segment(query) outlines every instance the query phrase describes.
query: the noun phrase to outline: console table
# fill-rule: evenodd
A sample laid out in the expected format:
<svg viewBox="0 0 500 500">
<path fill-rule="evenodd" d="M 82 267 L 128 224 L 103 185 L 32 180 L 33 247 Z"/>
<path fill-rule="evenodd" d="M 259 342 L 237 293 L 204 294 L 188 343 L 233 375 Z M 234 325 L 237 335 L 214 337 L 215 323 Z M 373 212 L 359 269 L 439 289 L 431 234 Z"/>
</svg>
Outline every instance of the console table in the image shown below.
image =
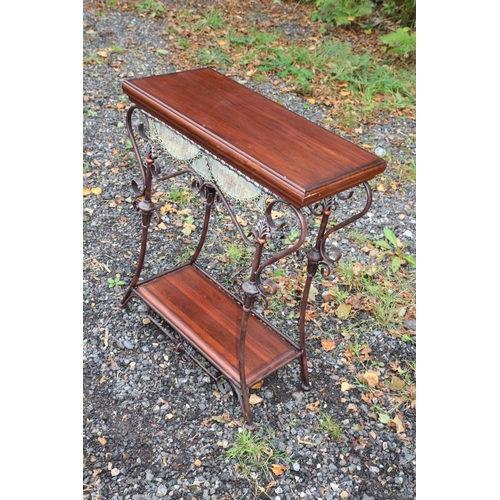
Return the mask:
<svg viewBox="0 0 500 500">
<path fill-rule="evenodd" d="M 126 307 L 132 298 L 138 299 L 146 306 L 152 322 L 177 344 L 177 350 L 186 354 L 214 379 L 221 391 L 234 390 L 249 428 L 255 428 L 249 401 L 249 388 L 296 359 L 300 364 L 302 389 L 310 390 L 307 363 L 305 327 L 307 301 L 313 278 L 318 271 L 326 276 L 341 254 L 339 248 L 327 248 L 326 242 L 333 233 L 358 219 L 368 211 L 372 198 L 369 180 L 384 171 L 386 164 L 382 159 L 302 117 L 210 68 L 192 70 L 127 80 L 121 87 L 132 103 L 127 112 L 126 126 L 140 169 L 141 179 L 132 181 L 132 188 L 137 198 L 136 207 L 142 214 L 141 248 L 135 273 L 120 303 L 120 307 Z M 200 238 L 192 256 L 181 265 L 171 266 L 162 273 L 142 279 L 141 274 L 146 256 L 149 227 L 154 217 L 160 223 L 161 217 L 152 198 L 152 182 L 168 181 L 179 176 L 187 176 L 206 205 Z M 302 248 L 309 230 L 304 208 L 320 218 L 319 228 L 315 229 L 314 242 L 307 250 L 307 274 L 302 294 L 298 324 L 300 341 L 296 342 L 255 310 L 256 301 L 271 296 L 277 288 L 262 274 L 270 265 Z M 212 208 L 217 203 L 225 208 L 242 240 L 254 249 L 253 260 L 239 297 L 232 293 L 196 263 L 207 236 Z M 297 237 L 285 250 L 263 259 L 265 245 L 282 227 L 271 216 L 278 206 L 286 206 L 297 220 Z M 365 188 L 366 200 L 363 210 L 328 228 L 329 218 L 339 199 L 349 199 L 350 189 L 361 185 Z M 250 232 L 245 232 L 232 208 L 232 203 L 255 204 L 262 216 Z M 185 348 L 189 347 L 212 365 L 210 369 Z M 132 119 L 135 112 L 142 121 L 134 127 Z M 159 166 L 161 157 L 167 159 L 167 169 Z M 140 151 L 139 138 L 145 146 Z"/>
</svg>

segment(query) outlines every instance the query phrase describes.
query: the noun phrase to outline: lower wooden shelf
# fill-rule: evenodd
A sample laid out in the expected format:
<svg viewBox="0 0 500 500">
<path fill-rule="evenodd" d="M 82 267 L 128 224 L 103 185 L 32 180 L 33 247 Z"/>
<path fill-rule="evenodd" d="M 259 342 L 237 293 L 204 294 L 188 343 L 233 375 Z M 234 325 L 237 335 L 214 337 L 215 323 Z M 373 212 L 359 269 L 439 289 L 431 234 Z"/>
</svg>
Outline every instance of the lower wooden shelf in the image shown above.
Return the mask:
<svg viewBox="0 0 500 500">
<path fill-rule="evenodd" d="M 240 330 L 243 311 L 241 302 L 231 295 L 207 274 L 195 265 L 187 265 L 138 284 L 132 293 L 137 296 L 171 326 L 225 376 L 231 379 L 241 386 L 238 353 Z M 290 340 L 252 313 L 248 325 L 245 348 L 245 365 L 246 385 L 249 386 L 265 378 L 301 355 L 300 349 Z"/>
</svg>

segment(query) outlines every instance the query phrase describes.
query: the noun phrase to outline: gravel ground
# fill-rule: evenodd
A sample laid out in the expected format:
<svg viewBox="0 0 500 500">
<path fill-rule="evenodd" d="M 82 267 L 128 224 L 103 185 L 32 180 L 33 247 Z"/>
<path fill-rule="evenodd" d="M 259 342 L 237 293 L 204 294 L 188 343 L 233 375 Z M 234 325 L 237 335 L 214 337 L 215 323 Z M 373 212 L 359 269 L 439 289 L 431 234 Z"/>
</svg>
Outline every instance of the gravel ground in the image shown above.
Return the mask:
<svg viewBox="0 0 500 500">
<path fill-rule="evenodd" d="M 168 498 L 189 500 L 271 498 L 277 500 L 301 498 L 322 499 L 346 498 L 358 500 L 413 499 L 416 495 L 416 428 L 415 407 L 404 410 L 404 432 L 373 417 L 376 399 L 366 402 L 357 388 L 341 392 L 341 382 L 354 380 L 353 367 L 345 358 L 346 339 L 338 333 L 342 325 L 333 315 L 319 323 L 309 322 L 311 392 L 301 392 L 297 367 L 294 363 L 265 380 L 263 386 L 254 392 L 264 400 L 253 407 L 255 421 L 277 449 L 287 454 L 286 469 L 278 475 L 258 469 L 245 470 L 226 454 L 234 443 L 243 423 L 237 398 L 221 394 L 198 366 L 178 355 L 169 339 L 144 319 L 139 305 L 133 302 L 128 312 L 117 307 L 125 286 L 109 287 L 109 278 L 130 282 L 138 254 L 140 215 L 134 210 L 130 182 L 139 172 L 128 146 L 124 125 L 126 96 L 120 91 L 123 79 L 177 70 L 146 48 L 165 43 L 161 23 L 130 12 L 107 10 L 100 16 L 90 3 L 84 10 L 84 56 L 121 45 L 127 51 L 108 55 L 104 64 L 85 64 L 83 76 L 84 105 L 83 130 L 84 187 L 96 190 L 83 198 L 84 273 L 83 290 L 83 478 L 85 499 L 126 500 L 148 500 Z M 402 180 L 397 190 L 375 191 L 370 213 L 356 224 L 356 231 L 372 240 L 383 238 L 382 228 L 389 226 L 406 246 L 409 254 L 416 255 L 415 185 Z M 388 115 L 349 139 L 383 148 L 393 158 L 415 155 L 415 122 Z M 393 360 L 415 360 L 415 344 L 378 329 L 368 329 L 362 335 L 383 375 Z M 222 218 L 207 246 L 210 253 L 201 262 L 237 291 L 239 267 L 226 259 L 219 242 L 234 237 L 227 222 Z M 177 258 L 190 243 L 173 231 L 173 243 L 166 243 L 167 229 L 156 228 L 151 231 L 151 247 L 144 274 L 153 273 Z M 305 106 L 302 97 L 280 93 L 280 83 L 244 84 L 317 123 L 322 123 L 327 111 L 318 105 Z M 339 239 L 344 255 L 368 263 L 371 257 L 346 234 Z M 342 424 L 342 437 L 333 440 L 318 424 L 326 412 Z M 327 352 L 320 343 L 324 331 L 337 341 L 337 348 Z M 410 333 L 416 330 L 414 319 L 404 323 Z M 287 327 L 287 319 L 277 314 L 276 322 Z M 390 163 L 385 177 L 393 175 Z M 174 221 L 174 215 L 167 216 L 164 222 Z M 195 203 L 193 216 L 200 207 Z"/>
</svg>

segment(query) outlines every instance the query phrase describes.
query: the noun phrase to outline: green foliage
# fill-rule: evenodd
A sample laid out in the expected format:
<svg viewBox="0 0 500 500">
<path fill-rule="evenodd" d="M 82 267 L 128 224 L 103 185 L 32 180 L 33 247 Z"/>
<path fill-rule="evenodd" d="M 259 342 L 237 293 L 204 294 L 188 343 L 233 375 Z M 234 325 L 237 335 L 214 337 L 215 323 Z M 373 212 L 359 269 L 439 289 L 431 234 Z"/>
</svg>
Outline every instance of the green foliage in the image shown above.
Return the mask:
<svg viewBox="0 0 500 500">
<path fill-rule="evenodd" d="M 113 288 L 117 286 L 120 286 L 125 285 L 125 282 L 119 278 L 118 277 L 114 279 L 112 278 L 108 278 L 108 280 L 107 280 L 109 288 Z"/>
<path fill-rule="evenodd" d="M 405 26 L 409 25 L 413 26 L 416 19 L 416 0 L 385 0 L 381 1 L 376 2 L 381 4 L 381 10 L 386 16 L 399 22 Z"/>
<path fill-rule="evenodd" d="M 158 1 L 154 0 L 142 0 L 134 5 L 137 10 L 142 14 L 148 15 L 148 16 L 153 18 L 156 17 L 161 17 L 162 14 L 166 12 L 166 10 L 162 4 Z"/>
<path fill-rule="evenodd" d="M 340 280 L 339 287 L 345 287 L 352 293 L 358 293 L 367 298 L 369 302 L 369 308 L 370 314 L 380 328 L 395 329 L 402 326 L 403 317 L 414 305 L 414 293 L 413 282 L 414 272 L 407 270 L 405 274 L 397 274 L 388 269 L 386 271 L 383 267 L 372 265 L 363 265 L 349 260 L 338 263 L 337 274 Z"/>
<path fill-rule="evenodd" d="M 205 11 L 202 11 L 202 18 L 195 24 L 194 28 L 196 31 L 200 31 L 206 28 L 214 29 L 218 29 L 223 27 L 225 22 L 223 12 L 219 9 L 213 7 Z"/>
<path fill-rule="evenodd" d="M 196 51 L 196 55 L 201 63 L 206 66 L 211 65 L 225 67 L 232 64 L 232 59 L 230 55 L 219 47 L 210 47 L 206 49 L 201 49 Z"/>
<path fill-rule="evenodd" d="M 176 204 L 181 208 L 188 204 L 192 196 L 190 192 L 186 189 L 182 188 L 172 187 L 169 192 L 166 198 Z"/>
<path fill-rule="evenodd" d="M 252 432 L 243 427 L 237 435 L 235 440 L 229 447 L 226 452 L 226 456 L 230 459 L 236 459 L 246 473 L 251 466 L 259 469 L 269 476 L 269 469 L 272 464 L 276 464 L 280 460 L 288 464 L 291 460 L 291 456 L 279 450 L 273 445 L 270 433 L 263 435 L 260 430 Z"/>
<path fill-rule="evenodd" d="M 227 255 L 230 262 L 235 262 L 240 263 L 244 261 L 249 254 L 249 249 L 241 244 L 230 244 L 227 248 Z"/>
<path fill-rule="evenodd" d="M 374 244 L 385 251 L 381 255 L 381 259 L 387 256 L 392 257 L 391 264 L 391 269 L 394 273 L 398 271 L 404 261 L 410 264 L 414 267 L 416 267 L 416 260 L 413 256 L 403 253 L 404 247 L 398 240 L 393 232 L 389 228 L 385 227 L 383 231 L 387 240 L 382 240 L 374 241 Z"/>
<path fill-rule="evenodd" d="M 387 54 L 406 57 L 410 55 L 414 55 L 416 52 L 416 32 L 410 32 L 409 27 L 403 27 L 392 33 L 384 35 L 379 38 L 382 43 L 386 45 L 385 49 L 389 48 Z"/>
<path fill-rule="evenodd" d="M 344 25 L 348 25 L 361 19 L 369 17 L 372 13 L 375 10 L 388 18 L 405 26 L 409 25 L 413 27 L 416 19 L 416 0 L 314 0 L 310 0 L 306 3 L 314 3 L 318 9 L 312 13 L 312 21 L 322 21 L 339 26 Z"/>
<path fill-rule="evenodd" d="M 370 15 L 372 12 L 372 2 L 369 0 L 316 0 L 316 5 L 319 10 L 312 12 L 312 20 L 315 21 L 319 20 L 324 21 L 330 24 L 332 23 L 338 26 L 347 25 L 359 18 Z"/>
<path fill-rule="evenodd" d="M 329 414 L 325 414 L 324 416 L 320 418 L 319 423 L 319 428 L 327 432 L 330 437 L 335 440 L 340 441 L 343 430 L 341 422 L 335 419 Z"/>
</svg>

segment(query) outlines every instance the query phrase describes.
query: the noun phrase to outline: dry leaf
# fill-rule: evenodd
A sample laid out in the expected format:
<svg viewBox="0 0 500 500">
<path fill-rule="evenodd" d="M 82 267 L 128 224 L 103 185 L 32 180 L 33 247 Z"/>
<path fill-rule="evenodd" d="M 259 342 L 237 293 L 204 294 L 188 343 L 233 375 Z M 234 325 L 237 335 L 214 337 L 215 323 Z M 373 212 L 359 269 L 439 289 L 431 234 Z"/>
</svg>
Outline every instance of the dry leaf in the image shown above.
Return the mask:
<svg viewBox="0 0 500 500">
<path fill-rule="evenodd" d="M 313 98 L 306 98 L 307 101 L 311 104 L 315 104 L 315 99 Z"/>
<path fill-rule="evenodd" d="M 236 218 L 238 222 L 241 226 L 247 226 L 248 222 L 244 219 L 238 215 L 237 214 Z"/>
<path fill-rule="evenodd" d="M 202 464 L 202 462 L 198 459 L 197 458 L 194 462 L 194 464 L 196 467 L 200 467 Z"/>
<path fill-rule="evenodd" d="M 358 380 L 362 383 L 366 383 L 370 387 L 374 387 L 378 384 L 379 380 L 379 373 L 372 370 L 367 370 L 365 373 L 357 375 Z"/>
<path fill-rule="evenodd" d="M 97 187 L 93 188 L 92 187 L 91 192 L 96 195 L 97 195 L 101 194 L 102 190 L 101 188 Z"/>
<path fill-rule="evenodd" d="M 107 440 L 105 438 L 101 437 L 99 437 L 98 440 L 100 444 L 104 446 L 107 442 Z"/>
<path fill-rule="evenodd" d="M 260 397 L 255 394 L 251 394 L 249 398 L 249 403 L 252 404 L 252 405 L 261 403 L 263 400 L 264 399 Z"/>
<path fill-rule="evenodd" d="M 402 389 L 405 385 L 405 382 L 397 376 L 393 375 L 389 387 L 392 390 L 398 391 Z"/>
<path fill-rule="evenodd" d="M 258 382 L 250 387 L 252 388 L 250 389 L 260 389 L 262 386 L 264 382 L 264 380 L 260 380 L 262 381 Z"/>
<path fill-rule="evenodd" d="M 380 183 L 377 187 L 377 190 L 380 192 L 384 192 L 386 190 L 385 187 L 381 184 Z"/>
<path fill-rule="evenodd" d="M 309 410 L 315 413 L 319 412 L 318 411 L 317 407 L 318 407 L 320 403 L 319 401 L 315 401 L 317 402 L 307 404 L 306 407 Z"/>
<path fill-rule="evenodd" d="M 392 422 L 394 422 L 396 426 L 396 430 L 397 434 L 404 432 L 404 429 L 402 421 L 401 421 L 397 415 L 392 419 Z"/>
<path fill-rule="evenodd" d="M 348 382 L 342 382 L 341 387 L 341 391 L 347 391 L 354 387 Z"/>
<path fill-rule="evenodd" d="M 328 352 L 336 348 L 336 344 L 335 341 L 326 339 L 322 339 L 324 340 L 321 340 L 321 344 L 324 350 Z"/>
<path fill-rule="evenodd" d="M 277 464 L 273 464 L 271 467 L 272 472 L 276 475 L 278 476 L 282 474 L 287 470 L 288 470 L 288 467 L 281 465 Z"/>
<path fill-rule="evenodd" d="M 87 196 L 91 194 L 91 189 L 84 187 L 83 190 L 83 196 Z"/>
</svg>

